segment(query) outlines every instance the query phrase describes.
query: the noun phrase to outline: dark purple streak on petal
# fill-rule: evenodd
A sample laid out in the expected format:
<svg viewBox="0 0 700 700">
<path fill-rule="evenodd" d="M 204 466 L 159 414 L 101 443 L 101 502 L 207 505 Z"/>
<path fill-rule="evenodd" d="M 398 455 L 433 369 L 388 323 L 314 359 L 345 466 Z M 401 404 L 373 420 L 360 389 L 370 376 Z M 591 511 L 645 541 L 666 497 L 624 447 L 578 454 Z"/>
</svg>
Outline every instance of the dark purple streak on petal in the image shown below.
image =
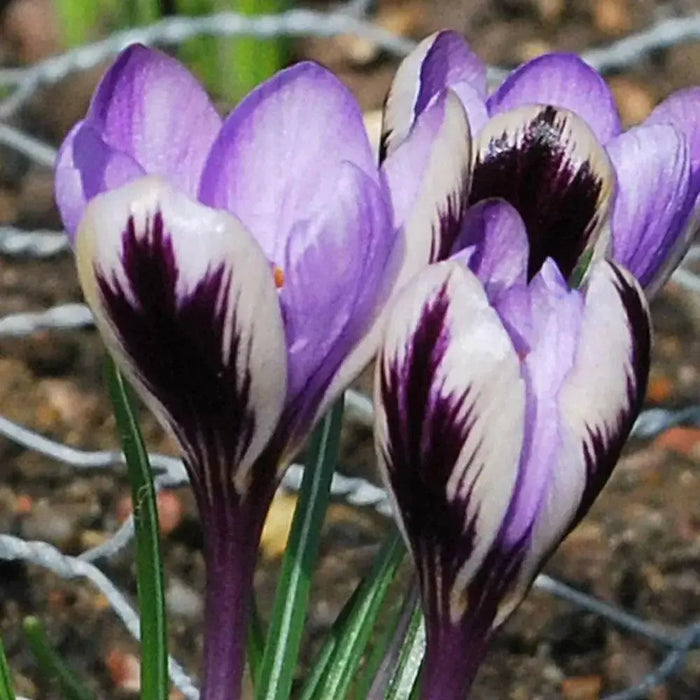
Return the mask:
<svg viewBox="0 0 700 700">
<path fill-rule="evenodd" d="M 500 197 L 515 207 L 525 222 L 530 242 L 528 278 L 532 279 L 547 257 L 552 257 L 557 263 L 563 275 L 568 278 L 575 269 L 579 259 L 590 243 L 590 236 L 600 222 L 600 201 L 604 183 L 589 161 L 573 163 L 564 131 L 565 123 L 556 109 L 546 106 L 522 128 L 520 143 L 514 143 L 513 134 L 504 131 L 500 137 L 491 140 L 486 149 L 477 154 L 470 198 L 472 204 L 493 197 Z"/>
<path fill-rule="evenodd" d="M 423 593 L 429 598 L 423 602 L 431 608 L 430 619 L 450 619 L 449 601 L 457 573 L 472 554 L 477 510 L 469 522 L 465 522 L 471 491 L 462 499 L 449 503 L 446 496 L 447 485 L 473 424 L 473 411 L 464 407 L 470 396 L 469 389 L 461 395 L 443 395 L 435 384 L 436 374 L 449 342 L 445 323 L 449 302 L 444 288 L 425 308 L 404 360 L 400 365 L 391 361 L 381 375 L 381 392 L 388 428 L 385 460 L 396 498 L 401 507 L 402 520 L 408 537 L 415 549 L 414 554 L 423 584 Z M 473 474 L 472 469 L 465 469 L 461 482 Z M 473 469 L 483 470 L 483 465 L 472 465 Z M 437 609 L 439 599 L 444 603 L 441 609 Z"/>
<path fill-rule="evenodd" d="M 608 480 L 625 444 L 643 403 L 650 365 L 651 343 L 651 330 L 648 312 L 644 306 L 639 293 L 617 269 L 613 267 L 616 279 L 616 285 L 630 325 L 633 342 L 631 351 L 630 370 L 627 377 L 628 403 L 618 414 L 615 428 L 606 435 L 599 429 L 589 429 L 590 442 L 586 441 L 584 449 L 586 468 L 586 483 L 579 507 L 571 523 L 569 532 L 575 527 L 586 514 Z"/>
<path fill-rule="evenodd" d="M 161 212 L 156 212 L 149 224 L 147 235 L 137 236 L 133 218 L 129 219 L 122 241 L 122 266 L 128 282 L 125 286 L 115 274 L 108 279 L 98 269 L 96 277 L 105 307 L 125 350 L 141 373 L 148 388 L 168 412 L 174 431 L 185 447 L 190 468 L 196 478 L 201 481 L 204 469 L 223 486 L 231 473 L 222 473 L 237 463 L 250 444 L 255 426 L 255 417 L 249 406 L 251 382 L 246 354 L 250 349 L 241 346 L 237 333 L 234 313 L 230 338 L 226 339 L 226 303 L 232 275 L 221 265 L 212 269 L 185 295 L 178 296 L 177 287 L 179 272 L 171 240 L 164 228 Z M 241 377 L 239 366 L 246 368 Z"/>
</svg>

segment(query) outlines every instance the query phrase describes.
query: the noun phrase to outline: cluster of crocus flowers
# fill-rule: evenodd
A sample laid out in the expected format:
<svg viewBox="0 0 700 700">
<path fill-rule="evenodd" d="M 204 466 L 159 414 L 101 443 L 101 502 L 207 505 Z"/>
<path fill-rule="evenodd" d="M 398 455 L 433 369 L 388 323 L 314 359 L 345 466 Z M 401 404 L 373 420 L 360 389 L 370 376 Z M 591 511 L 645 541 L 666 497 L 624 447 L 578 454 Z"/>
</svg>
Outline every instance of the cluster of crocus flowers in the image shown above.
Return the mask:
<svg viewBox="0 0 700 700">
<path fill-rule="evenodd" d="M 284 467 L 313 425 L 371 357 L 376 345 L 382 309 L 396 286 L 426 264 L 442 237 L 454 239 L 466 202 L 469 148 L 468 122 L 456 96 L 443 94 L 422 114 L 410 139 L 380 168 L 371 149 L 359 107 L 348 90 L 328 71 L 313 63 L 297 64 L 258 87 L 223 122 L 198 82 L 183 66 L 164 54 L 136 44 L 122 52 L 100 82 L 86 117 L 73 128 L 60 150 L 56 172 L 56 199 L 75 251 L 81 286 L 109 349 L 153 412 L 173 432 L 182 450 L 203 523 L 207 577 L 204 679 L 204 698 L 234 698 L 240 691 L 254 566 L 264 518 Z"/>
<path fill-rule="evenodd" d="M 427 700 L 465 699 L 493 633 L 519 604 L 546 558 L 588 510 L 609 477 L 639 411 L 648 375 L 651 338 L 646 298 L 663 284 L 686 250 L 696 229 L 695 207 L 700 189 L 697 114 L 700 90 L 678 93 L 660 105 L 644 124 L 622 134 L 612 95 L 599 75 L 572 54 L 545 55 L 517 69 L 491 97 L 486 95 L 485 67 L 457 34 L 445 31 L 424 41 L 399 69 L 387 101 L 382 152 L 390 158 L 426 105 L 447 89 L 458 95 L 468 115 L 474 141 L 469 204 L 459 234 L 440 262 L 427 269 L 401 291 L 390 313 L 377 361 L 375 390 L 377 450 L 380 466 L 418 570 L 428 639 L 421 695 Z"/>
<path fill-rule="evenodd" d="M 177 436 L 202 516 L 207 569 L 204 698 L 239 697 L 255 559 L 262 525 L 281 473 L 312 427 L 378 348 L 376 438 L 380 465 L 419 573 L 428 643 L 422 695 L 446 700 L 465 697 L 492 634 L 521 600 L 545 558 L 585 513 L 609 476 L 640 407 L 649 367 L 650 331 L 645 296 L 659 288 L 688 245 L 700 183 L 700 158 L 694 156 L 695 130 L 683 113 L 698 96 L 682 93 L 660 106 L 643 126 L 622 134 L 612 98 L 601 78 L 572 55 L 547 56 L 523 66 L 488 98 L 484 66 L 458 35 L 445 31 L 426 40 L 402 63 L 387 99 L 379 164 L 372 153 L 356 100 L 330 72 L 312 63 L 297 64 L 258 87 L 223 122 L 198 83 L 176 60 L 139 45 L 124 50 L 98 86 L 86 118 L 74 127 L 60 150 L 56 174 L 56 199 L 75 250 L 81 284 L 106 343 L 151 410 Z"/>
</svg>

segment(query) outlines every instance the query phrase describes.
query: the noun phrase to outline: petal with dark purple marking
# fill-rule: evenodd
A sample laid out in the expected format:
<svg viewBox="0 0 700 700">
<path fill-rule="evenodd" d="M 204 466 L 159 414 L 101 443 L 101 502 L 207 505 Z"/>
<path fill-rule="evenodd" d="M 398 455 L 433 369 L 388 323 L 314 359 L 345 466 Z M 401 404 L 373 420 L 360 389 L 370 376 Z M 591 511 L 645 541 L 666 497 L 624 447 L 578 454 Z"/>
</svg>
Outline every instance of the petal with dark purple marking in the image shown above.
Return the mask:
<svg viewBox="0 0 700 700">
<path fill-rule="evenodd" d="M 594 259 L 605 254 L 609 243 L 608 238 L 607 217 L 614 185 L 614 174 L 608 156 L 584 121 L 571 112 L 550 107 L 533 106 L 520 108 L 493 117 L 478 136 L 474 156 L 474 169 L 470 199 L 472 203 L 495 197 L 504 199 L 516 209 L 525 223 L 530 243 L 529 278 L 534 276 L 548 256 L 555 260 L 565 277 L 574 278 Z"/>
<path fill-rule="evenodd" d="M 526 105 L 543 104 L 565 109 L 574 112 L 586 122 L 602 144 L 621 132 L 620 120 L 613 95 L 603 78 L 575 54 L 551 53 L 536 58 L 524 64 L 514 71 L 488 100 L 489 114 L 493 115 Z"/>
<path fill-rule="evenodd" d="M 486 86 L 486 66 L 469 47 L 461 35 L 452 31 L 442 31 L 427 37 L 404 59 L 396 73 L 385 102 L 382 130 L 381 160 L 394 151 L 406 138 L 417 118 L 428 106 L 437 95 L 458 84 L 463 84 L 471 99 L 485 100 Z"/>
<path fill-rule="evenodd" d="M 471 141 L 468 124 L 461 103 L 455 95 L 449 91 L 434 102 L 418 119 L 412 133 L 384 163 L 383 168 L 391 195 L 394 212 L 394 226 L 399 232 L 398 246 L 403 247 L 400 284 L 421 269 L 427 263 L 445 259 L 450 253 L 460 230 L 468 202 L 471 156 Z"/>
<path fill-rule="evenodd" d="M 154 413 L 173 430 L 183 449 L 199 496 L 209 501 L 219 488 L 242 499 L 250 488 L 250 466 L 268 442 L 277 425 L 287 390 L 286 348 L 278 297 L 270 264 L 248 232 L 231 215 L 201 206 L 156 177 L 144 178 L 91 200 L 76 237 L 78 270 L 84 292 L 107 344 Z"/>
<path fill-rule="evenodd" d="M 524 390 L 517 356 L 509 338 L 476 277 L 458 262 L 447 262 L 429 267 L 401 292 L 391 310 L 377 364 L 375 384 L 375 436 L 380 468 L 418 568 L 428 619 L 454 624 L 461 620 L 469 603 L 465 597 L 466 586 L 494 539 L 506 511 L 516 476 L 523 435 Z"/>
<path fill-rule="evenodd" d="M 513 588 L 501 604 L 495 625 L 500 624 L 519 603 L 545 559 L 559 542 L 583 517 L 609 478 L 642 404 L 650 362 L 650 320 L 644 294 L 633 276 L 612 263 L 603 261 L 594 265 L 583 291 L 566 292 L 556 279 L 544 280 L 532 291 L 532 312 L 536 317 L 534 324 L 533 350 L 525 362 L 529 407 L 520 477 L 507 519 L 507 526 L 497 545 L 503 556 L 509 556 L 513 547 L 526 547 L 522 565 Z"/>
<path fill-rule="evenodd" d="M 645 289 L 660 288 L 672 270 L 667 268 L 667 261 L 674 258 L 676 264 L 689 245 L 691 228 L 687 224 L 696 196 L 691 190 L 691 172 L 689 152 L 685 138 L 677 129 L 668 123 L 634 128 L 613 140 L 607 147 L 616 172 L 618 188 L 612 219 L 613 258 L 632 272 Z"/>
</svg>

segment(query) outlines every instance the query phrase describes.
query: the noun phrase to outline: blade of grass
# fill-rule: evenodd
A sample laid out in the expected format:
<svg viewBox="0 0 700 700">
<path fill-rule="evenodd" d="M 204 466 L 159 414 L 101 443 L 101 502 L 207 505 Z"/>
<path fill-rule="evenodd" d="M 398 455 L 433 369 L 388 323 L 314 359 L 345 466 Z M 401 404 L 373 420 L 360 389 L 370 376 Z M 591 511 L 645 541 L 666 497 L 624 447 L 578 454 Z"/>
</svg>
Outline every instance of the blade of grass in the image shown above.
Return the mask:
<svg viewBox="0 0 700 700">
<path fill-rule="evenodd" d="M 306 615 L 312 574 L 318 554 L 321 529 L 329 500 L 331 479 L 338 456 L 343 407 L 342 398 L 334 406 L 313 433 L 300 493 L 284 558 L 277 590 L 255 697 L 259 700 L 288 700 L 290 692 Z"/>
<path fill-rule="evenodd" d="M 125 382 L 111 358 L 107 359 L 107 376 L 110 394 L 122 446 L 126 459 L 131 486 L 136 540 L 137 586 L 141 620 L 141 697 L 145 700 L 163 700 L 167 698 L 169 685 L 167 671 L 168 666 L 164 582 L 159 536 L 158 516 L 155 490 L 148 456 Z"/>
<path fill-rule="evenodd" d="M 324 700 L 328 698 L 340 699 L 346 697 L 365 650 L 379 610 L 398 569 L 405 555 L 405 548 L 398 532 L 394 532 L 384 544 L 380 553 L 374 563 L 372 570 L 362 585 L 362 590 L 352 614 L 346 624 L 343 636 L 336 647 L 323 679 L 313 696 L 318 700 Z"/>
<path fill-rule="evenodd" d="M 11 676 L 4 649 L 4 646 L 0 637 L 0 700 L 15 700 L 15 696 L 12 685 Z"/>
<path fill-rule="evenodd" d="M 399 657 L 395 673 L 390 681 L 384 700 L 404 700 L 408 698 L 417 698 L 420 691 L 420 674 L 425 648 L 425 634 L 422 611 L 420 605 L 416 605 Z"/>
<path fill-rule="evenodd" d="M 360 598 L 362 585 L 360 584 L 355 590 L 344 606 L 325 638 L 323 645 L 317 656 L 312 669 L 303 687 L 299 700 L 311 700 L 325 676 L 329 664 L 338 645 L 342 640 L 347 624 L 357 605 Z"/>
<path fill-rule="evenodd" d="M 285 36 L 262 40 L 252 37 L 234 37 L 228 44 L 229 49 L 226 53 L 226 64 L 236 68 L 223 73 L 231 78 L 228 93 L 236 102 L 240 100 L 259 84 L 270 77 L 289 61 L 289 40 Z M 257 15 L 279 13 L 291 6 L 291 0 L 238 0 L 234 5 L 234 9 L 246 15 Z"/>
<path fill-rule="evenodd" d="M 389 682 L 396 669 L 410 624 L 417 605 L 419 605 L 419 590 L 414 576 L 413 580 L 402 602 L 398 605 L 393 617 L 384 634 L 372 651 L 371 657 L 365 666 L 365 672 L 362 680 L 355 689 L 356 696 L 372 700 L 384 700 Z"/>
<path fill-rule="evenodd" d="M 95 1 L 86 3 L 82 0 L 56 0 L 56 7 L 60 23 L 63 40 L 68 47 L 73 47 L 94 40 L 100 25 L 100 21 L 104 10 L 103 3 Z"/>
<path fill-rule="evenodd" d="M 86 688 L 82 684 L 74 672 L 51 646 L 37 618 L 33 617 L 26 617 L 23 622 L 23 629 L 29 644 L 30 648 L 38 663 L 44 677 L 56 679 L 59 684 L 63 696 L 68 700 L 94 700 L 93 694 Z"/>
</svg>

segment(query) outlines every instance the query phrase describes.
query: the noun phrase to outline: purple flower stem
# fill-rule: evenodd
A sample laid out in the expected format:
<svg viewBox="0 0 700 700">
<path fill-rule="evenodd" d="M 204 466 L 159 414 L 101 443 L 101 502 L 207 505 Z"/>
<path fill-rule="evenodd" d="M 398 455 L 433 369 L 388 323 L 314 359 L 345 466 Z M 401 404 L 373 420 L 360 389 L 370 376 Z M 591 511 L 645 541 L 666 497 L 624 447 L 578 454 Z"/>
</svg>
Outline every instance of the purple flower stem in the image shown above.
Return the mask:
<svg viewBox="0 0 700 700">
<path fill-rule="evenodd" d="M 249 626 L 253 599 L 253 582 L 258 549 L 265 518 L 274 490 L 274 480 L 271 480 L 270 492 L 236 503 L 232 499 L 225 503 L 208 504 L 207 509 L 200 508 L 204 527 L 206 572 L 205 627 L 202 700 L 240 700 L 246 659 Z"/>
<path fill-rule="evenodd" d="M 465 700 L 468 696 L 475 677 L 488 649 L 488 636 L 482 632 L 478 632 L 468 625 L 456 625 L 427 631 L 426 652 L 421 681 L 421 700 Z"/>
</svg>

